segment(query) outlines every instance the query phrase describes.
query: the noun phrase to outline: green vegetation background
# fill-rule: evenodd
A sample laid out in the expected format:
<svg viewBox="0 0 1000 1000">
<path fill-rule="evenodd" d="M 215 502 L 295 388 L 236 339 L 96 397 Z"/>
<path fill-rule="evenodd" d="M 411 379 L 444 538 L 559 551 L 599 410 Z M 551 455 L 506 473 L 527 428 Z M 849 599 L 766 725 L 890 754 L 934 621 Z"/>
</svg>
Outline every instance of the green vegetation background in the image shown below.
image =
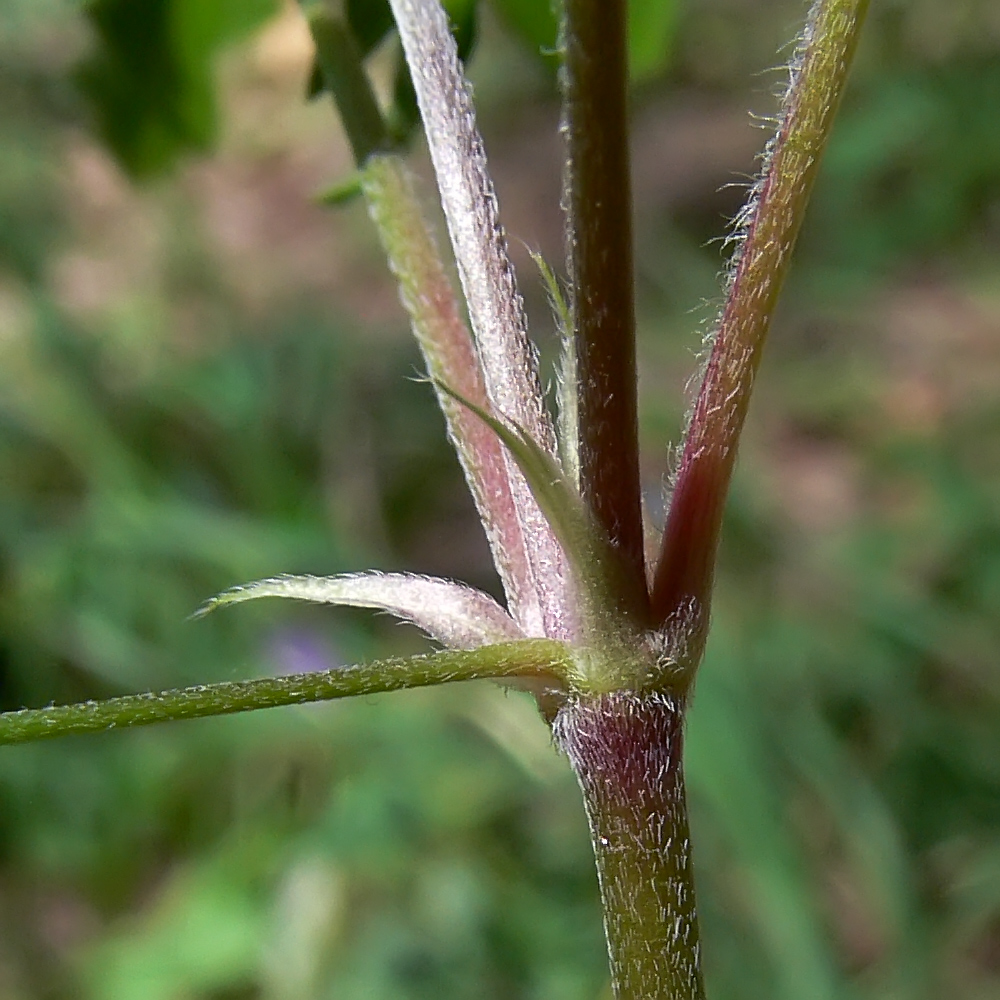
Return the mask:
<svg viewBox="0 0 1000 1000">
<path fill-rule="evenodd" d="M 72 0 L 0 1 L 0 703 L 8 708 L 328 664 L 423 648 L 418 635 L 370 615 L 268 603 L 187 622 L 199 602 L 226 586 L 280 571 L 336 572 L 372 566 L 442 573 L 497 590 L 483 543 L 428 389 L 413 380 L 419 361 L 361 206 L 320 208 L 315 193 L 349 173 L 347 152 L 329 104 L 302 102 L 311 54 L 296 10 L 223 1 L 149 0 L 145 12 L 186 11 L 174 63 L 136 41 L 126 68 L 101 62 L 81 4 Z M 709 990 L 713 999 L 994 998 L 1000 990 L 1000 17 L 996 0 L 878 0 L 767 354 L 728 515 L 712 637 L 689 722 L 688 761 Z M 570 773 L 526 698 L 478 684 L 0 750 L 0 1000 L 416 1000 L 589 1000 L 608 996 L 597 892 L 581 805 Z M 640 44 L 672 24 L 648 25 L 637 44 L 634 144 L 645 471 L 653 514 L 701 338 L 718 300 L 719 237 L 763 138 L 745 112 L 773 112 L 780 51 L 804 13 L 800 0 L 687 0 L 676 9 L 670 50 Z M 482 9 L 472 75 L 534 329 L 547 344 L 552 321 L 520 240 L 560 261 L 558 117 L 551 72 L 526 43 L 538 4 L 509 2 Z M 134 185 L 107 151 L 109 136 L 148 177 Z M 203 147 L 216 145 L 157 175 L 177 146 Z M 209 73 L 217 40 L 245 33 Z M 387 81 L 393 54 L 374 58 Z M 244 32 L 248 9 L 264 27 Z"/>
</svg>

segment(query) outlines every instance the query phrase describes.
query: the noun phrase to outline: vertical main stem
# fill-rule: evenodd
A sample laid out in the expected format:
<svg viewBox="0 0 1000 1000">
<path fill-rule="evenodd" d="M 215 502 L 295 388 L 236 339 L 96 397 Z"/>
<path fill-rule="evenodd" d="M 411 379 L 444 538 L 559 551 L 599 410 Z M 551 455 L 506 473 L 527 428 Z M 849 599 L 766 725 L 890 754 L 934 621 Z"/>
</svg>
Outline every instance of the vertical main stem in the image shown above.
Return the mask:
<svg viewBox="0 0 1000 1000">
<path fill-rule="evenodd" d="M 564 129 L 567 143 L 566 192 L 568 261 L 572 288 L 572 313 L 575 334 L 580 481 L 583 496 L 621 554 L 641 613 L 647 612 L 638 448 L 637 389 L 627 102 L 627 3 L 623 0 L 565 0 L 563 39 Z"/>
<path fill-rule="evenodd" d="M 594 847 L 603 905 L 615 1000 L 704 1000 L 704 990 L 700 967 L 700 950 L 682 762 L 683 706 L 670 695 L 621 691 L 593 699 L 570 702 L 558 715 L 554 729 L 558 743 L 568 755 L 583 793 Z"/>
</svg>

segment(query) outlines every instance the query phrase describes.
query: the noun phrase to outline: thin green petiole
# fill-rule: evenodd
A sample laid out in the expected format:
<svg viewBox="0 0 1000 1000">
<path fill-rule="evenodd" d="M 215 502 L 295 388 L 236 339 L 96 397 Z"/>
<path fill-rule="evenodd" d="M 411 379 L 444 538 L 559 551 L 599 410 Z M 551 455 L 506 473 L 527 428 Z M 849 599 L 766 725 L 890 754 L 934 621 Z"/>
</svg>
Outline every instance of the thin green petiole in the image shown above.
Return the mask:
<svg viewBox="0 0 1000 1000">
<path fill-rule="evenodd" d="M 497 644 L 470 651 L 444 651 L 416 657 L 384 660 L 326 671 L 197 686 L 38 709 L 28 709 L 0 714 L 0 746 L 74 734 L 92 733 L 162 722 L 220 715 L 468 680 L 487 679 L 511 680 L 526 679 L 560 688 L 572 669 L 571 651 L 561 642 L 540 639 Z"/>
</svg>

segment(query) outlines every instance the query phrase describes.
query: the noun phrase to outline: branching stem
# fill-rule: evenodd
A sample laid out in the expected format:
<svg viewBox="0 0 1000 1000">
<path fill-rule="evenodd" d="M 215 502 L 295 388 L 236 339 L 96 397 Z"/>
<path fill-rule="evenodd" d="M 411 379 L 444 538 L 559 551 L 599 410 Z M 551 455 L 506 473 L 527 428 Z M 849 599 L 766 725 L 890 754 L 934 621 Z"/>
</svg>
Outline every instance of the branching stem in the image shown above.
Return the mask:
<svg viewBox="0 0 1000 1000">
<path fill-rule="evenodd" d="M 718 539 L 727 490 L 761 352 L 818 169 L 841 98 L 869 0 L 815 0 L 792 67 L 779 128 L 767 151 L 765 166 L 735 235 L 740 241 L 725 302 L 700 392 L 690 421 L 663 538 L 652 598 L 654 618 L 661 623 L 693 607 L 698 609 L 700 642 L 704 639 Z"/>
</svg>

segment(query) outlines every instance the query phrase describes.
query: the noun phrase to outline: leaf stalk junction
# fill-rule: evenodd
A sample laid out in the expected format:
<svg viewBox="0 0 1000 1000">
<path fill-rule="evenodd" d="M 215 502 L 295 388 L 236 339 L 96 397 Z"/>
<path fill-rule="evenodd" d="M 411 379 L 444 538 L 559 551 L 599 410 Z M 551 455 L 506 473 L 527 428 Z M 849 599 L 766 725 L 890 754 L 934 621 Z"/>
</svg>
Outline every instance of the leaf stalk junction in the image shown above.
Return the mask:
<svg viewBox="0 0 1000 1000">
<path fill-rule="evenodd" d="M 604 907 L 613 989 L 617 1000 L 699 1000 L 704 994 L 682 762 L 684 712 L 707 636 L 715 558 L 729 483 L 762 349 L 855 51 L 868 0 L 814 0 L 794 55 L 778 122 L 749 202 L 734 227 L 736 251 L 703 380 L 687 427 L 655 565 L 647 573 L 640 494 L 632 248 L 627 131 L 627 3 L 623 0 L 565 0 L 561 38 L 568 290 L 564 304 L 559 280 L 544 267 L 564 340 L 557 423 L 549 414 L 467 82 L 447 12 L 438 0 L 389 0 L 430 152 L 463 298 L 457 296 L 400 147 L 402 110 L 380 108 L 364 61 L 391 28 L 351 22 L 362 6 L 317 0 L 305 6 L 317 53 L 316 88 L 331 92 L 357 160 L 358 184 L 382 242 L 487 536 L 507 605 L 459 583 L 400 573 L 365 573 L 326 577 L 275 577 L 222 593 L 202 610 L 265 596 L 384 609 L 415 624 L 446 648 L 438 652 L 314 673 L 208 685 L 0 714 L 0 745 L 466 680 L 491 679 L 531 690 L 578 777 L 590 822 Z"/>
</svg>

